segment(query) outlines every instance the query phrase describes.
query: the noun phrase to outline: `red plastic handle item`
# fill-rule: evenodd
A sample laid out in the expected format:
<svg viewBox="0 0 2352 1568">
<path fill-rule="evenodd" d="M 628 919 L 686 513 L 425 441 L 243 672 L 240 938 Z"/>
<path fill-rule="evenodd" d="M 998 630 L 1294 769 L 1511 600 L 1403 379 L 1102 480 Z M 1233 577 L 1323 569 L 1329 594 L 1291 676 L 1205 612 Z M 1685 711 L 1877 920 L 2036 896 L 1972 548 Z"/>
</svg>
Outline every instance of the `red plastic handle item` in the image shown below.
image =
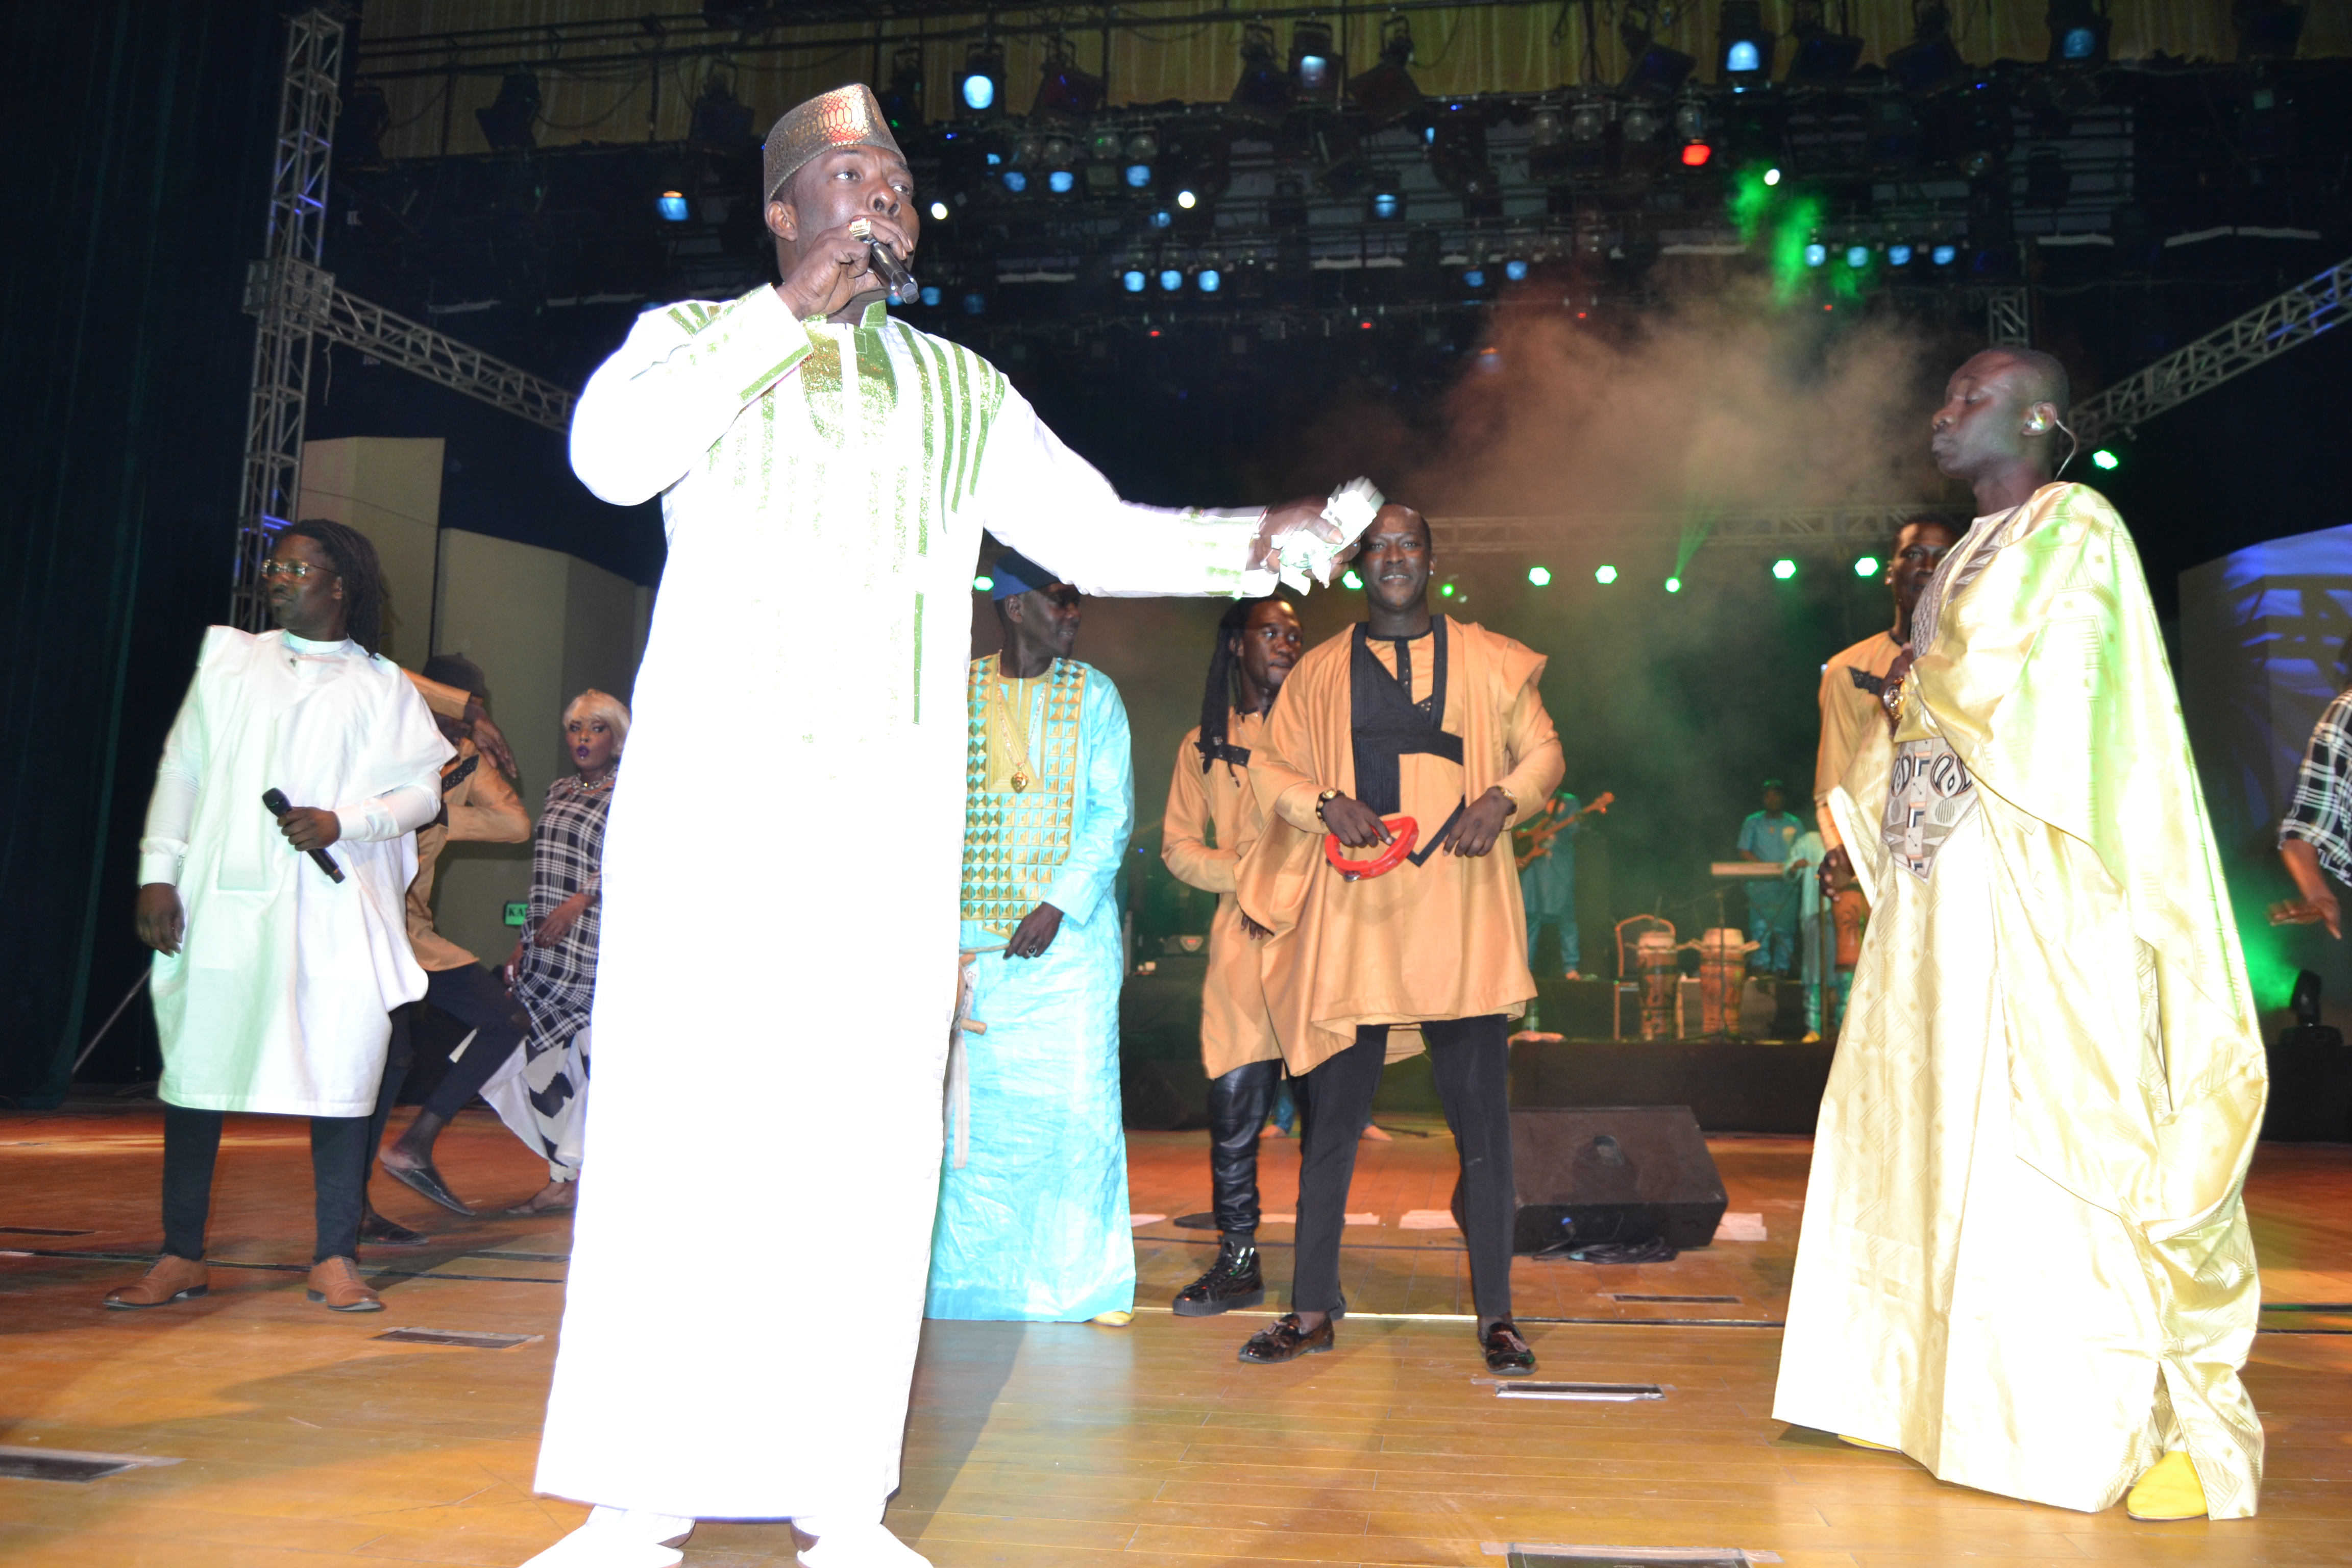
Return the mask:
<svg viewBox="0 0 2352 1568">
<path fill-rule="evenodd" d="M 1410 816 L 1398 815 L 1381 819 L 1394 837 L 1375 858 L 1364 860 L 1349 859 L 1335 834 L 1327 834 L 1324 850 L 1327 860 L 1348 881 L 1377 878 L 1394 868 L 1415 848 L 1418 834 L 1417 821 Z"/>
</svg>

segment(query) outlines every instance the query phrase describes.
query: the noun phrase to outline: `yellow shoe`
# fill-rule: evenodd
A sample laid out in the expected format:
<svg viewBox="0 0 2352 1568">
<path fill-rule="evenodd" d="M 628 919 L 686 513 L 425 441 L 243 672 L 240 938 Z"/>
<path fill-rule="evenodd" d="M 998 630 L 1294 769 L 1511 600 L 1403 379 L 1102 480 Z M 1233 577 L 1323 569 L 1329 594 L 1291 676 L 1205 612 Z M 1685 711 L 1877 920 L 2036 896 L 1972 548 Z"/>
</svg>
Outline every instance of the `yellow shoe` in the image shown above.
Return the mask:
<svg viewBox="0 0 2352 1568">
<path fill-rule="evenodd" d="M 1840 1442 L 1864 1449 L 1886 1452 L 1900 1452 L 1894 1447 L 1850 1436 L 1840 1434 L 1837 1438 Z"/>
<path fill-rule="evenodd" d="M 2205 1517 L 2209 1511 L 2208 1501 L 2192 1462 L 2184 1451 L 2170 1451 L 2141 1476 L 2126 1498 L 2126 1510 L 2131 1519 L 2150 1521 L 2170 1521 Z"/>
<path fill-rule="evenodd" d="M 1096 1325 L 1117 1328 L 1123 1328 L 1132 1323 L 1135 1315 L 1132 1311 L 1114 1310 L 1096 1315 L 1091 1321 Z"/>
</svg>

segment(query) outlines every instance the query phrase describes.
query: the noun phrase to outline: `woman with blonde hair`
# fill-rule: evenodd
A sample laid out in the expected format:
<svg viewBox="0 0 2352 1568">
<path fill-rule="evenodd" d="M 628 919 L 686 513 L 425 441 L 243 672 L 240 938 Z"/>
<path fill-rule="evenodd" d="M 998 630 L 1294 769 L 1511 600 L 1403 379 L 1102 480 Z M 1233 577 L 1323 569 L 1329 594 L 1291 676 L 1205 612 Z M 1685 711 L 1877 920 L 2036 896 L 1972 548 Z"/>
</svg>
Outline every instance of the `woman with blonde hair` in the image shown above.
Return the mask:
<svg viewBox="0 0 2352 1568">
<path fill-rule="evenodd" d="M 507 1213 L 524 1215 L 568 1211 L 573 1208 L 589 1065 L 589 1024 L 594 987 L 600 925 L 600 872 L 607 813 L 630 721 L 628 707 L 608 693 L 591 688 L 575 697 L 563 710 L 564 741 L 576 772 L 551 783 L 534 832 L 529 914 L 510 967 L 512 994 L 530 1019 L 519 1079 L 529 1089 L 529 1108 L 550 1163 L 550 1183 L 538 1194 Z"/>
</svg>

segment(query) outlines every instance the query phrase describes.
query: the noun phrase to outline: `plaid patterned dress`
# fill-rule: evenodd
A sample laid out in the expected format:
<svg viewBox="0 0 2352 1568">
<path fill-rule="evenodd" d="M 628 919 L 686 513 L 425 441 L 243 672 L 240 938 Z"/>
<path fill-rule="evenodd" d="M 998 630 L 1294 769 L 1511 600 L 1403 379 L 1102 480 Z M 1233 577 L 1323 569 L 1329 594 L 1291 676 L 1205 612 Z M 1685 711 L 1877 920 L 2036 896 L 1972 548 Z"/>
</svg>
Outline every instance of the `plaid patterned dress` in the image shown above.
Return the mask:
<svg viewBox="0 0 2352 1568">
<path fill-rule="evenodd" d="M 530 1017 L 524 1074 L 546 1152 L 552 1160 L 568 1142 L 575 1148 L 578 1104 L 589 1072 L 586 1051 L 573 1047 L 589 1025 L 594 990 L 601 921 L 601 901 L 590 905 L 559 942 L 541 946 L 533 938 L 542 921 L 568 897 L 599 889 L 604 832 L 616 771 L 603 788 L 586 788 L 572 775 L 551 784 L 533 837 L 532 880 L 520 959 L 515 967 L 513 994 Z"/>
</svg>

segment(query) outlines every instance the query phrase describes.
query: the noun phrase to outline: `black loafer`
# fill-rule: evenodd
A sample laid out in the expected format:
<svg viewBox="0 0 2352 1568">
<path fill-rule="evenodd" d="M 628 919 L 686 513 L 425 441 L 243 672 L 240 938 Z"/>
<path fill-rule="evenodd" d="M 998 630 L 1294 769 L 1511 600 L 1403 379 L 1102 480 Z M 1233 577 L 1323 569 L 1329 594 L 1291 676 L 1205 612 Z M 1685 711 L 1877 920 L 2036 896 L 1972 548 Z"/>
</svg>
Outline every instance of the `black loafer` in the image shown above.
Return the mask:
<svg viewBox="0 0 2352 1568">
<path fill-rule="evenodd" d="M 1278 1319 L 1273 1326 L 1252 1336 L 1240 1350 L 1236 1358 L 1244 1363 L 1259 1364 L 1277 1364 L 1305 1355 L 1328 1352 L 1335 1347 L 1334 1323 L 1328 1320 L 1312 1332 L 1302 1331 L 1297 1313 L 1288 1313 Z"/>
<path fill-rule="evenodd" d="M 1509 1319 L 1500 1319 L 1479 1337 L 1488 1372 L 1497 1376 L 1517 1377 L 1532 1375 L 1536 1369 L 1536 1356 Z"/>
<path fill-rule="evenodd" d="M 409 1247 L 423 1246 L 431 1241 L 429 1236 L 401 1225 L 370 1209 L 363 1215 L 357 1238 L 362 1244 L 383 1247 Z"/>
<path fill-rule="evenodd" d="M 1175 1297 L 1171 1307 L 1176 1316 L 1207 1316 L 1261 1304 L 1265 1295 L 1258 1254 L 1255 1247 L 1226 1242 L 1210 1268 Z"/>
<path fill-rule="evenodd" d="M 476 1212 L 451 1192 L 434 1165 L 429 1163 L 420 1167 L 404 1168 L 385 1163 L 380 1166 L 384 1173 L 436 1204 L 461 1215 L 472 1216 Z"/>
</svg>

